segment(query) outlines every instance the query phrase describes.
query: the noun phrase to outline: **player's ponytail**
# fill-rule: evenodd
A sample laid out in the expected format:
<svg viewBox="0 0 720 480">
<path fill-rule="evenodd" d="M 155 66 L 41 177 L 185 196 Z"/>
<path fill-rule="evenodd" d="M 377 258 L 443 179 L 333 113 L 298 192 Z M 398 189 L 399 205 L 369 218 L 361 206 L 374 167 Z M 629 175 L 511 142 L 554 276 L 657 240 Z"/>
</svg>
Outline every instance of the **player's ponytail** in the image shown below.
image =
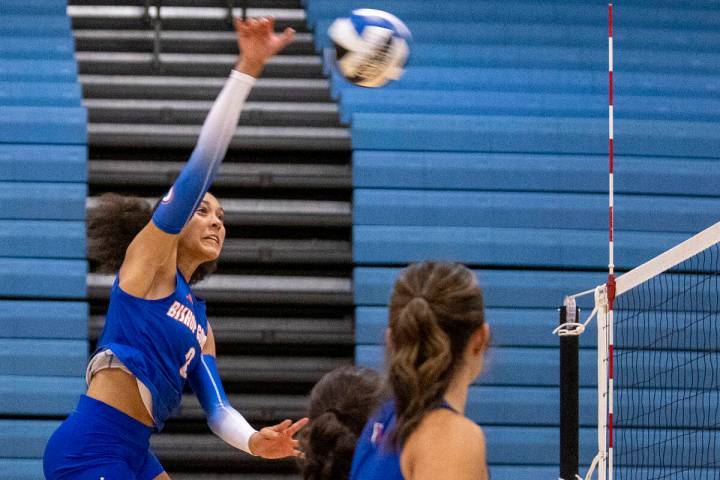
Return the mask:
<svg viewBox="0 0 720 480">
<path fill-rule="evenodd" d="M 91 271 L 101 273 L 116 273 L 122 264 L 128 247 L 133 239 L 151 219 L 154 209 L 142 198 L 131 196 L 125 196 L 113 193 L 105 193 L 97 198 L 96 205 L 89 212 L 87 218 L 87 252 Z M 216 270 L 217 266 L 216 261 L 202 263 L 193 274 L 190 283 L 195 283 Z"/>
<path fill-rule="evenodd" d="M 349 478 L 353 454 L 357 440 L 368 418 L 379 403 L 382 395 L 382 386 L 379 375 L 373 370 L 351 366 L 344 366 L 331 371 L 322 378 L 311 391 L 309 414 L 310 422 L 299 434 L 300 447 L 306 456 L 297 460 L 304 480 L 341 480 Z"/>
<path fill-rule="evenodd" d="M 472 272 L 461 264 L 434 262 L 426 262 L 411 265 L 402 272 L 395 285 L 390 304 L 390 336 L 388 348 L 388 380 L 396 402 L 397 423 L 389 438 L 396 447 L 401 447 L 420 423 L 426 414 L 440 403 L 461 361 L 464 350 L 471 335 L 484 324 L 484 316 L 482 292 Z"/>
</svg>

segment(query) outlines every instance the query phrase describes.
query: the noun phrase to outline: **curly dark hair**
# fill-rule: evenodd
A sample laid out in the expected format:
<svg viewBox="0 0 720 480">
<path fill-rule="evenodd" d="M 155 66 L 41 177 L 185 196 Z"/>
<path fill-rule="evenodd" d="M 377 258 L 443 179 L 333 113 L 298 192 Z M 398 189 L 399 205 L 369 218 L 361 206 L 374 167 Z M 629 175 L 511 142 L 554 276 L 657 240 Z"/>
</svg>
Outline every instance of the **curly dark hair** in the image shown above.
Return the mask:
<svg viewBox="0 0 720 480">
<path fill-rule="evenodd" d="M 133 239 L 151 219 L 154 209 L 142 198 L 111 193 L 106 193 L 98 197 L 96 206 L 89 211 L 87 218 L 87 235 L 88 239 L 87 248 L 91 271 L 102 273 L 116 273 L 122 264 L 127 249 Z M 189 283 L 194 284 L 214 272 L 217 268 L 217 259 L 200 265 L 193 274 Z"/>
<path fill-rule="evenodd" d="M 309 414 L 310 424 L 301 431 L 299 438 L 301 450 L 305 453 L 305 458 L 298 461 L 304 480 L 346 480 L 349 476 L 356 443 L 370 415 L 378 406 L 383 396 L 383 388 L 379 374 L 373 370 L 351 366 L 342 366 L 328 373 L 317 383 L 311 392 Z"/>
</svg>

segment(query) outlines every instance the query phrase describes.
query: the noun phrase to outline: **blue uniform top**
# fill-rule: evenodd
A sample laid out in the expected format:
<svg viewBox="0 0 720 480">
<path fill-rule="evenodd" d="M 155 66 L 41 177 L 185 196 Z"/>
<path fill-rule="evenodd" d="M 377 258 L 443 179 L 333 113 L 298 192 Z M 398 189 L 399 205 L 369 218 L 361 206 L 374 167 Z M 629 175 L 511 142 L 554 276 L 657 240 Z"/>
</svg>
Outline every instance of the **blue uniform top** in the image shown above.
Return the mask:
<svg viewBox="0 0 720 480">
<path fill-rule="evenodd" d="M 386 434 L 395 428 L 396 420 L 395 406 L 394 401 L 389 401 L 383 405 L 379 411 L 367 422 L 358 440 L 353 458 L 350 477 L 351 480 L 403 480 L 400 464 L 400 458 L 401 452 L 385 441 Z M 437 408 L 445 408 L 456 411 L 444 401 L 437 405 Z"/>
<path fill-rule="evenodd" d="M 116 276 L 110 295 L 110 301 L 104 329 L 98 344 L 97 352 L 110 349 L 132 373 L 139 380 L 146 386 L 152 395 L 153 417 L 157 431 L 161 430 L 166 419 L 179 407 L 188 372 L 192 371 L 197 365 L 206 339 L 208 326 L 204 302 L 194 296 L 188 284 L 178 271 L 176 277 L 176 289 L 172 294 L 162 299 L 148 300 L 132 296 L 121 289 Z"/>
</svg>

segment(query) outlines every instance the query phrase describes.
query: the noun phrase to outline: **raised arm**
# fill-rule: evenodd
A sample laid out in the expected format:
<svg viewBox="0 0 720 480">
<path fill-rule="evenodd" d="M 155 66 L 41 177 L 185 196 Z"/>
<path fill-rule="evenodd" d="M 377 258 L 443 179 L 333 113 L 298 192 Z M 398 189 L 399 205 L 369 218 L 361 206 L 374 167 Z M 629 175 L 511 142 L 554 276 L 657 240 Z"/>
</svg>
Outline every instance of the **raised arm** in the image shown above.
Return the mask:
<svg viewBox="0 0 720 480">
<path fill-rule="evenodd" d="M 134 239 L 128 248 L 119 275 L 121 289 L 133 295 L 144 298 L 160 298 L 174 291 L 178 235 L 194 212 L 208 190 L 225 155 L 236 128 L 244 102 L 267 61 L 293 39 L 294 33 L 290 28 L 281 34 L 274 34 L 274 21 L 268 18 L 243 20 L 235 20 L 238 45 L 241 53 L 229 77 L 207 116 L 192 154 L 176 181 L 156 209 L 151 220 Z"/>
</svg>

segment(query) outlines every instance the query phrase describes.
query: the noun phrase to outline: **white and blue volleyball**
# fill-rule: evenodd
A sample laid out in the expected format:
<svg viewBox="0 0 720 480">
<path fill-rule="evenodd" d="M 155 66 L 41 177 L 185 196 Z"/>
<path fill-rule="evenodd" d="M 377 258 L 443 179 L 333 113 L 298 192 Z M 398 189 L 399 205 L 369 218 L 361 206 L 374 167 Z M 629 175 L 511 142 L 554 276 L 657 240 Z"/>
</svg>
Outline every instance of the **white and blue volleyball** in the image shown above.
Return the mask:
<svg viewBox="0 0 720 480">
<path fill-rule="evenodd" d="M 373 9 L 358 9 L 353 11 L 350 17 L 336 19 L 329 28 L 328 33 L 335 47 L 335 59 L 338 72 L 350 82 L 363 87 L 380 87 L 392 80 L 397 80 L 402 76 L 409 53 L 409 43 L 411 39 L 411 33 L 407 27 L 399 18 L 385 11 Z"/>
</svg>

